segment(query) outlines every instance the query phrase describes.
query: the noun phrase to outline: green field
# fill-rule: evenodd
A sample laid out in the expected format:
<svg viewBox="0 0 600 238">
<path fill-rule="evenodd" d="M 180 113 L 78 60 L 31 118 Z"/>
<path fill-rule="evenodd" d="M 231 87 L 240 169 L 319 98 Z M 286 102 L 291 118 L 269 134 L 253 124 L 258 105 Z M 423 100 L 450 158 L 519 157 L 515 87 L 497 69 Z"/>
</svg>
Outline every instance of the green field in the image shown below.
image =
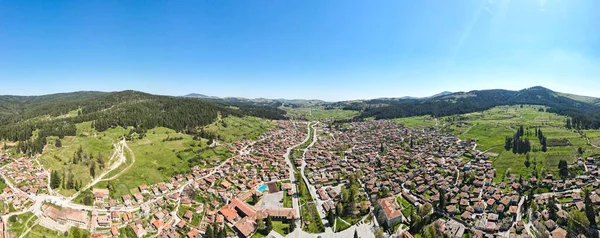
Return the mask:
<svg viewBox="0 0 600 238">
<path fill-rule="evenodd" d="M 56 148 L 54 142 L 58 137 L 48 137 L 48 145 L 41 157 L 40 162 L 46 169 L 59 171 L 62 175 L 62 171 L 68 172 L 70 170 L 74 176 L 74 180 L 81 181 L 84 185 L 90 182 L 91 178 L 89 174 L 89 167 L 84 163 L 79 163 L 75 165 L 70 163 L 76 151 L 81 147 L 85 154 L 90 154 L 96 158 L 99 156 L 107 163 L 113 153 L 113 144 L 117 142 L 123 135 L 127 134 L 127 129 L 118 127 L 102 132 L 98 132 L 91 127 L 91 122 L 77 123 L 77 136 L 68 136 L 62 139 L 62 148 Z M 64 195 L 70 195 L 76 191 L 73 190 L 58 190 Z M 96 174 L 98 175 L 102 172 L 98 170 Z"/>
<path fill-rule="evenodd" d="M 589 139 L 591 144 L 600 147 L 600 130 L 584 130 L 582 133 Z"/>
<path fill-rule="evenodd" d="M 64 234 L 58 231 L 46 228 L 42 226 L 38 225 L 37 225 L 32 228 L 32 229 L 27 235 L 27 237 L 38 238 L 58 238 L 65 237 Z"/>
<path fill-rule="evenodd" d="M 293 204 L 292 197 L 287 194 L 287 192 L 284 192 L 283 199 L 283 207 L 286 208 L 292 208 L 293 206 Z"/>
<path fill-rule="evenodd" d="M 196 142 L 190 135 L 179 133 L 167 128 L 156 128 L 148 131 L 143 139 L 136 139 L 127 143 L 135 158 L 135 163 L 132 155 L 128 154 L 127 164 L 122 165 L 116 170 L 108 174 L 106 178 L 111 178 L 120 173 L 118 177 L 107 182 L 98 183 L 95 187 L 104 188 L 110 183 L 114 189 L 111 193 L 111 197 L 118 198 L 125 194 L 130 194 L 137 189 L 138 185 L 145 184 L 149 185 L 165 181 L 174 175 L 188 173 L 195 164 L 201 167 L 210 167 L 230 157 L 231 153 L 225 147 L 219 146 L 211 149 L 207 144 L 208 140 L 204 139 Z M 133 166 L 127 166 L 132 162 Z M 177 138 L 170 140 L 166 138 Z"/>
<path fill-rule="evenodd" d="M 439 124 L 438 120 L 427 115 L 428 116 L 423 116 L 404 118 L 397 118 L 392 120 L 403 124 L 407 127 L 416 128 L 428 127 L 432 127 L 436 126 L 436 121 L 438 125 Z"/>
<path fill-rule="evenodd" d="M 313 199 L 309 192 L 307 185 L 303 178 L 298 186 L 304 186 L 303 190 L 306 191 L 304 194 L 300 194 L 299 200 L 300 210 L 302 222 L 302 229 L 307 232 L 312 233 L 319 233 L 324 232 L 324 227 L 315 203 L 314 204 Z M 302 191 L 299 188 L 298 191 Z"/>
<path fill-rule="evenodd" d="M 504 151 L 505 137 L 512 137 L 518 128 L 522 125 L 526 131 L 529 130 L 530 135 L 524 137 L 530 140 L 533 150 L 529 153 L 531 163 L 534 159 L 538 162 L 537 167 L 538 171 L 544 170 L 554 172 L 558 171 L 558 164 L 560 160 L 565 160 L 571 163 L 576 159 L 578 147 L 582 147 L 585 151 L 584 156 L 600 153 L 599 149 L 586 144 L 588 143 L 577 131 L 565 129 L 566 117 L 551 113 L 545 112 L 546 106 L 525 105 L 521 106 L 501 106 L 484 111 L 440 118 L 437 128 L 456 135 L 459 139 L 477 139 L 477 150 L 499 155 L 496 157 L 492 156 L 493 165 L 496 170 L 496 180 L 500 180 L 509 168 L 511 173 L 529 177 L 534 168 L 533 164 L 527 169 L 524 164 L 525 155 L 514 154 L 510 151 Z M 549 141 L 567 140 L 569 145 L 553 146 L 549 144 L 547 152 L 541 152 L 541 145 L 535 135 L 535 128 L 540 128 Z M 419 127 L 435 125 L 435 121 L 429 120 L 425 117 L 416 117 L 396 119 L 394 120 L 403 122 L 408 126 Z M 589 130 L 583 132 L 592 141 L 600 142 L 600 131 Z"/>
<path fill-rule="evenodd" d="M 357 111 L 348 110 L 336 109 L 327 110 L 323 109 L 312 109 L 311 112 L 313 120 L 334 120 L 349 119 L 359 114 L 359 112 Z"/>
<path fill-rule="evenodd" d="M 312 106 L 314 107 L 292 108 L 287 107 L 281 108 L 287 112 L 287 116 L 296 120 L 304 119 L 305 120 L 312 121 L 316 120 L 320 121 L 329 120 L 327 121 L 339 120 L 350 119 L 358 115 L 359 111 L 348 110 L 336 109 L 326 109 L 323 107 Z"/>
<path fill-rule="evenodd" d="M 28 229 L 33 225 L 38 218 L 31 212 L 28 212 L 21 214 L 15 216 L 17 217 L 16 222 L 11 222 L 9 218 L 7 228 L 10 233 L 16 235 L 13 237 L 18 237 L 24 233 Z"/>
<path fill-rule="evenodd" d="M 219 139 L 219 145 L 214 147 L 208 146 L 209 140 L 201 138 L 195 138 L 190 135 L 179 133 L 167 128 L 156 128 L 146 131 L 143 137 L 133 134 L 127 144 L 130 150 L 125 149 L 126 162 L 107 174 L 103 179 L 109 179 L 113 191 L 110 197 L 119 197 L 130 192 L 142 184 L 152 184 L 168 180 L 172 175 L 189 173 L 193 166 L 197 165 L 201 167 L 213 167 L 231 156 L 230 147 L 227 143 L 249 139 L 255 139 L 275 126 L 272 121 L 254 117 L 245 117 L 241 118 L 229 116 L 223 119 L 219 118 L 216 122 L 204 128 L 206 132 L 212 133 Z M 92 159 L 86 159 L 76 165 L 71 162 L 77 150 L 81 148 L 86 156 L 93 156 L 95 161 L 99 156 L 109 168 L 109 159 L 113 155 L 114 145 L 124 136 L 128 135 L 131 128 L 127 129 L 119 127 L 109 129 L 104 132 L 99 132 L 94 129 L 91 122 L 77 123 L 77 136 L 68 136 L 62 139 L 62 147 L 58 148 L 54 145 L 57 137 L 48 137 L 48 145 L 40 159 L 41 164 L 47 169 L 74 174 L 74 181 L 80 181 L 84 185 L 91 181 L 89 165 Z M 57 189 L 62 194 L 68 196 L 76 192 L 73 190 Z M 110 183 L 103 181 L 94 186 L 105 188 Z M 103 172 L 97 167 L 96 177 Z"/>
<path fill-rule="evenodd" d="M 91 233 L 87 230 L 86 229 L 82 229 L 74 227 L 71 227 L 70 231 L 69 232 L 69 236 L 67 237 L 72 238 L 89 237 L 90 237 Z"/>
<path fill-rule="evenodd" d="M 281 221 L 272 221 L 273 229 L 276 232 L 284 236 L 286 235 L 287 230 L 289 226 L 290 225 Z"/>
<path fill-rule="evenodd" d="M 340 232 L 349 228 L 351 225 L 346 222 L 344 222 L 341 218 L 337 217 L 336 220 L 335 228 L 335 232 Z"/>
<path fill-rule="evenodd" d="M 454 120 L 453 124 L 462 124 L 461 129 L 455 128 L 454 133 L 462 139 L 475 138 L 478 144 L 477 150 L 499 153 L 498 157 L 493 159 L 493 165 L 496 169 L 496 180 L 500 179 L 509 168 L 511 173 L 528 177 L 533 170 L 533 165 L 528 168 L 524 165 L 525 155 L 514 154 L 510 151 L 505 151 L 503 147 L 505 138 L 513 135 L 522 124 L 527 132 L 528 128 L 531 135 L 526 137 L 532 143 L 533 151 L 529 153 L 532 162 L 536 160 L 539 167 L 543 167 L 546 171 L 557 172 L 559 160 L 565 160 L 570 163 L 576 159 L 578 147 L 582 147 L 586 151 L 583 155 L 590 155 L 599 152 L 597 148 L 587 145 L 586 141 L 578 132 L 564 128 L 566 117 L 539 110 L 546 108 L 542 106 L 523 105 L 523 107 L 517 106 L 501 106 L 482 112 L 471 113 L 461 116 L 458 123 Z M 535 135 L 535 128 L 540 128 L 549 141 L 553 140 L 566 139 L 571 144 L 564 146 L 548 146 L 548 152 L 541 152 L 541 145 Z"/>
<path fill-rule="evenodd" d="M 274 122 L 260 118 L 247 116 L 242 118 L 230 116 L 223 118 L 219 117 L 215 122 L 203 128 L 206 132 L 210 132 L 216 135 L 218 139 L 230 143 L 244 140 L 245 139 L 256 139 L 270 129 L 274 127 Z"/>
</svg>

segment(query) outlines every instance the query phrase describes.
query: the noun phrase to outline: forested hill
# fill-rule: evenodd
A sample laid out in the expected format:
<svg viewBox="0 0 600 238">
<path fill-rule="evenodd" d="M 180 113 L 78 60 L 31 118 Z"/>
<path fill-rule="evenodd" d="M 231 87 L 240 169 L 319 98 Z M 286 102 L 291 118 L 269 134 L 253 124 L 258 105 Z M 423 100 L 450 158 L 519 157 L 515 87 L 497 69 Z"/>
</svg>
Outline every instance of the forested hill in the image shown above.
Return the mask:
<svg viewBox="0 0 600 238">
<path fill-rule="evenodd" d="M 41 152 L 47 136 L 74 136 L 76 132 L 75 124 L 80 122 L 91 121 L 94 128 L 101 131 L 118 126 L 126 127 L 131 126 L 135 127 L 137 132 L 143 133 L 147 129 L 161 126 L 190 134 L 200 133 L 199 128 L 213 122 L 219 114 L 223 116 L 254 116 L 269 119 L 284 119 L 285 111 L 276 108 L 240 103 L 214 102 L 195 98 L 187 98 L 153 95 L 135 91 L 123 91 L 110 93 L 94 92 L 80 92 L 29 97 L 17 96 L 0 96 L 0 139 L 11 141 L 22 141 L 29 152 Z M 38 130 L 39 136 L 32 139 L 33 132 Z"/>
<path fill-rule="evenodd" d="M 581 101 L 564 95 L 542 87 L 534 87 L 518 91 L 500 90 L 485 90 L 455 93 L 432 98 L 417 100 L 371 100 L 360 103 L 352 102 L 347 105 L 345 109 L 362 109 L 359 119 L 374 117 L 377 119 L 385 119 L 426 115 L 431 115 L 436 117 L 467 113 L 486 110 L 496 106 L 524 104 L 543 105 L 550 107 L 548 111 L 563 115 L 570 116 L 575 128 L 600 128 L 600 108 L 597 104 L 586 101 Z"/>
<path fill-rule="evenodd" d="M 86 100 L 99 98 L 110 93 L 100 92 L 83 91 L 79 92 L 54 94 L 39 96 L 0 96 L 0 122 L 4 124 L 8 123 L 8 120 L 20 120 L 24 118 L 32 118 L 41 115 L 58 116 L 66 113 L 78 107 L 77 105 Z"/>
</svg>

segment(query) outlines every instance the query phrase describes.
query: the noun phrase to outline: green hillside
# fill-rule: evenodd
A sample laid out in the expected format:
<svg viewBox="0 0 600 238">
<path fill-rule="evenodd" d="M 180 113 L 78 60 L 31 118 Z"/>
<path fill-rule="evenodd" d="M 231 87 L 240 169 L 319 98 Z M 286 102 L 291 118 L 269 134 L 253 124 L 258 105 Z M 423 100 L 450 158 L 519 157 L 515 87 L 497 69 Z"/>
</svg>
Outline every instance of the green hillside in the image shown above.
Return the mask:
<svg viewBox="0 0 600 238">
<path fill-rule="evenodd" d="M 592 130 L 581 131 L 565 128 L 565 121 L 567 117 L 553 113 L 547 112 L 548 107 L 537 105 L 517 105 L 515 106 L 501 106 L 483 111 L 439 118 L 437 127 L 431 120 L 425 120 L 421 117 L 402 118 L 397 120 L 409 122 L 408 126 L 418 127 L 422 126 L 433 127 L 455 134 L 461 139 L 475 139 L 478 145 L 477 150 L 490 155 L 493 162 L 493 166 L 496 170 L 496 180 L 502 180 L 507 170 L 512 174 L 531 177 L 535 166 L 537 170 L 537 176 L 541 177 L 544 171 L 558 173 L 558 164 L 560 160 L 565 160 L 570 163 L 576 161 L 577 157 L 584 157 L 600 153 L 600 149 L 588 144 L 584 136 L 590 137 L 592 141 L 600 140 L 600 130 Z M 515 154 L 511 151 L 507 151 L 504 147 L 506 137 L 512 137 L 520 126 L 524 126 L 525 134 L 524 139 L 531 141 L 532 149 L 529 153 L 530 161 L 530 167 L 525 167 L 526 154 Z M 535 134 L 536 129 L 540 129 L 550 142 L 546 153 L 542 151 L 542 146 Z M 584 152 L 582 155 L 578 154 L 578 150 L 581 146 Z M 532 165 L 535 160 L 537 165 Z"/>
<path fill-rule="evenodd" d="M 582 129 L 600 129 L 600 106 L 595 103 L 591 103 L 589 97 L 573 96 L 567 96 L 542 87 L 534 87 L 518 91 L 500 90 L 487 90 L 456 93 L 432 98 L 422 99 L 376 99 L 363 102 L 363 105 L 348 104 L 347 109 L 365 108 L 358 117 L 361 119 L 371 118 L 380 119 L 388 119 L 406 117 L 429 115 L 436 117 L 441 117 L 487 110 L 497 106 L 525 104 L 528 105 L 541 105 L 549 107 L 548 111 L 552 112 L 572 118 L 574 127 Z"/>
<path fill-rule="evenodd" d="M 33 97 L 3 96 L 0 99 L 9 102 L 2 111 L 3 115 L 0 120 L 5 122 L 0 125 L 0 141 L 5 141 L 9 145 L 14 145 L 14 152 L 32 155 L 41 153 L 49 137 L 55 136 L 60 138 L 77 135 L 76 123 L 92 122 L 91 127 L 100 132 L 119 127 L 133 127 L 135 132 L 143 135 L 145 131 L 157 127 L 166 127 L 182 133 L 204 137 L 213 137 L 214 135 L 202 134 L 201 128 L 212 123 L 217 119 L 218 115 L 238 117 L 250 116 L 269 119 L 283 119 L 285 112 L 277 108 L 240 103 L 233 103 L 209 101 L 193 98 L 184 98 L 154 95 L 133 91 L 125 91 L 110 93 L 101 93 L 79 92 L 75 93 Z M 20 142 L 15 144 L 9 142 Z"/>
</svg>

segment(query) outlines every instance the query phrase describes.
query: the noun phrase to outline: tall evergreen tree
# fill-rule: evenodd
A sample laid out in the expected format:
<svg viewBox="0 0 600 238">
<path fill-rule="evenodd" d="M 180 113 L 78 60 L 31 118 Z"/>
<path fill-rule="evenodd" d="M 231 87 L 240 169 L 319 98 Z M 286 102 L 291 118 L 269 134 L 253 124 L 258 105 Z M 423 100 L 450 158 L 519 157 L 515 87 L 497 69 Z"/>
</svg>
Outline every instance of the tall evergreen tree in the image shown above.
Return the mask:
<svg viewBox="0 0 600 238">
<path fill-rule="evenodd" d="M 266 233 L 269 233 L 273 228 L 272 218 L 269 216 L 267 216 L 265 223 L 265 227 L 268 232 Z"/>
<path fill-rule="evenodd" d="M 558 207 L 557 206 L 555 201 L 555 197 L 551 197 L 549 201 L 548 200 L 547 208 L 550 216 L 553 220 L 557 218 Z"/>
<path fill-rule="evenodd" d="M 568 162 L 567 164 L 566 160 L 560 160 L 558 166 L 559 170 L 559 174 L 561 177 L 561 178 L 565 179 L 567 178 L 569 174 L 568 167 Z"/>
<path fill-rule="evenodd" d="M 590 198 L 590 193 L 588 189 L 584 189 L 584 198 L 585 212 L 586 216 L 592 227 L 596 227 L 597 226 L 596 221 L 596 211 L 594 207 L 594 205 Z"/>
</svg>

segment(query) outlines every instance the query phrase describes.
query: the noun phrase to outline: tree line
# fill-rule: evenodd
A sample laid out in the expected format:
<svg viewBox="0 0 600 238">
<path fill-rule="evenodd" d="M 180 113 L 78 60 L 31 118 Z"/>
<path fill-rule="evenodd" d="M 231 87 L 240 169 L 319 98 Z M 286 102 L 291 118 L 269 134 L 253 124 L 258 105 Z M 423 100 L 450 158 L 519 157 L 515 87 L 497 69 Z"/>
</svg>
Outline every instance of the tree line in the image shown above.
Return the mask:
<svg viewBox="0 0 600 238">
<path fill-rule="evenodd" d="M 248 116 L 254 116 L 269 119 L 285 119 L 285 112 L 279 109 L 266 106 L 236 103 L 205 101 L 192 98 L 183 98 L 153 95 L 132 91 L 126 91 L 86 97 L 82 100 L 78 100 L 68 97 L 62 101 L 56 99 L 50 100 L 46 105 L 42 102 L 36 103 L 36 108 L 26 109 L 27 113 L 0 117 L 5 124 L 0 125 L 0 139 L 18 142 L 17 151 L 23 153 L 31 155 L 41 153 L 46 143 L 46 137 L 55 136 L 61 139 L 67 136 L 75 136 L 77 131 L 75 124 L 92 120 L 92 127 L 101 132 L 116 127 L 132 127 L 140 134 L 155 127 L 167 127 L 183 133 L 194 134 L 198 136 L 205 133 L 201 132 L 200 128 L 214 122 L 219 114 L 224 117 L 231 115 L 239 117 Z M 63 115 L 72 110 L 78 110 L 78 115 L 73 117 L 59 117 L 47 119 L 35 119 L 38 117 Z M 36 131 L 38 136 L 33 136 Z"/>
<path fill-rule="evenodd" d="M 523 126 L 520 126 L 517 130 L 513 137 L 506 137 L 505 142 L 505 147 L 504 145 L 505 150 L 509 151 L 512 149 L 513 154 L 525 154 L 531 151 L 531 144 L 529 140 L 521 138 L 524 134 L 524 130 Z"/>
<path fill-rule="evenodd" d="M 542 105 L 550 107 L 545 111 L 571 117 L 571 127 L 582 129 L 596 129 L 600 128 L 600 106 L 590 103 L 574 100 L 560 95 L 550 90 L 539 87 L 525 89 L 520 91 L 498 90 L 485 90 L 425 99 L 418 100 L 414 99 L 374 100 L 365 101 L 360 104 L 354 103 L 348 103 L 344 109 L 353 110 L 362 110 L 361 114 L 355 118 L 358 120 L 373 117 L 376 119 L 388 119 L 406 117 L 429 115 L 436 117 L 441 117 L 487 110 L 497 106 L 510 105 Z"/>
</svg>

